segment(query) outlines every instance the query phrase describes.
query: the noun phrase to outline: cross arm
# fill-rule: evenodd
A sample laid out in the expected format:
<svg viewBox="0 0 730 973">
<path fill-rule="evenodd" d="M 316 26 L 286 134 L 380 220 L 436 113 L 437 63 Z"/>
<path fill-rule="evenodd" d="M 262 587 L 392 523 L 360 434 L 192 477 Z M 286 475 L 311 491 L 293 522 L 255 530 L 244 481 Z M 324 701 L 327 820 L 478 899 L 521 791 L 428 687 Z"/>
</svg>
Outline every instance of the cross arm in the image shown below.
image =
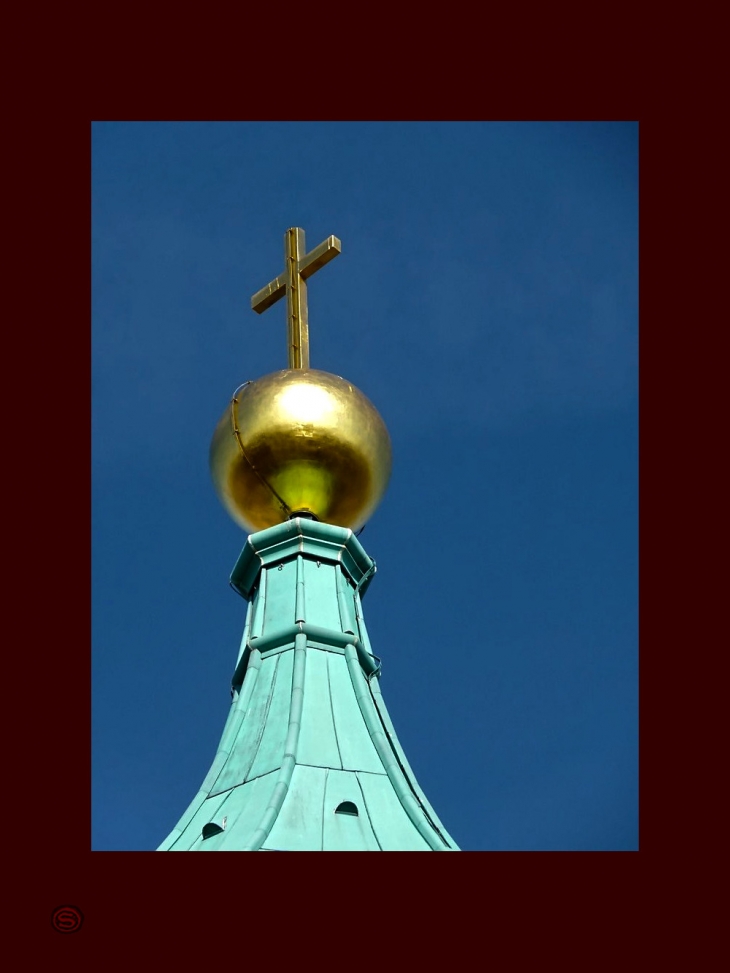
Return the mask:
<svg viewBox="0 0 730 973">
<path fill-rule="evenodd" d="M 341 242 L 335 235 L 330 235 L 325 241 L 316 247 L 300 261 L 299 270 L 302 279 L 306 280 L 318 270 L 341 253 Z M 277 277 L 277 281 L 281 279 Z"/>
<path fill-rule="evenodd" d="M 286 273 L 280 275 L 274 280 L 256 293 L 251 299 L 251 308 L 258 313 L 262 313 L 277 301 L 285 294 L 287 279 Z"/>
</svg>

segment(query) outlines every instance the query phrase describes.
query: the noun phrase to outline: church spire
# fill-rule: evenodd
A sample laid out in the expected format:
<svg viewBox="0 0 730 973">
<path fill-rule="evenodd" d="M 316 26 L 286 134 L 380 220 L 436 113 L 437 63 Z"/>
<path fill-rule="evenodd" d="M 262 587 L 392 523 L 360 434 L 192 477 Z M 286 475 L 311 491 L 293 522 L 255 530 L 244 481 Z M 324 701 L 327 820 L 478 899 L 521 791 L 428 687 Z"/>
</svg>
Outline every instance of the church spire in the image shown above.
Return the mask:
<svg viewBox="0 0 730 973">
<path fill-rule="evenodd" d="M 376 567 L 351 530 L 298 518 L 250 536 L 230 578 L 234 590 L 251 602 L 232 684 L 231 707 L 215 759 L 195 799 L 159 850 L 181 851 L 326 850 L 456 850 L 456 846 L 419 787 L 401 747 L 379 690 L 381 661 L 372 652 L 360 602 Z"/>
<path fill-rule="evenodd" d="M 303 230 L 292 227 L 285 236 L 286 271 L 251 298 L 253 310 L 261 312 L 287 293 L 289 368 L 238 387 L 214 433 L 210 455 L 213 480 L 222 502 L 235 521 L 251 532 L 230 578 L 231 585 L 249 604 L 242 643 L 232 680 L 232 704 L 215 759 L 195 799 L 159 850 L 458 850 L 421 791 L 399 743 L 380 691 L 381 660 L 372 652 L 362 612 L 362 599 L 376 568 L 353 532 L 373 513 L 387 486 L 391 463 L 390 442 L 384 422 L 371 402 L 344 378 L 309 368 L 305 279 L 340 252 L 340 241 L 332 236 L 306 255 Z"/>
</svg>

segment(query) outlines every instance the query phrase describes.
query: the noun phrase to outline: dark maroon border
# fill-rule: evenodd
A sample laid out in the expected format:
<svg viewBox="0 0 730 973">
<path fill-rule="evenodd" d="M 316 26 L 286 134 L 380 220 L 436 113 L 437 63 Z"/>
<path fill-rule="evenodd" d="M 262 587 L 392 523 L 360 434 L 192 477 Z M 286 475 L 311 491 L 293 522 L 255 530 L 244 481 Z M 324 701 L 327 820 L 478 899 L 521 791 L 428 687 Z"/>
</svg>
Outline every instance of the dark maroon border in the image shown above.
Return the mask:
<svg viewBox="0 0 730 973">
<path fill-rule="evenodd" d="M 53 946 L 79 951 L 91 941 L 113 957 L 138 955 L 141 966 L 152 959 L 149 948 L 164 949 L 165 965 L 188 961 L 191 943 L 203 948 L 211 964 L 257 961 L 260 951 L 278 966 L 279 956 L 297 947 L 322 957 L 325 937 L 374 933 L 386 957 L 393 932 L 409 952 L 452 936 L 454 944 L 502 939 L 511 928 L 516 956 L 547 927 L 571 936 L 579 923 L 590 929 L 599 910 L 612 915 L 629 933 L 658 840 L 643 814 L 640 853 L 464 853 L 456 855 L 316 856 L 257 855 L 244 857 L 90 852 L 90 620 L 90 457 L 90 120 L 157 118 L 307 118 L 375 119 L 633 119 L 639 114 L 631 80 L 618 64 L 603 88 L 606 98 L 593 99 L 581 77 L 565 78 L 563 109 L 546 112 L 543 102 L 556 87 L 547 65 L 542 79 L 531 69 L 529 86 L 513 69 L 498 77 L 488 53 L 414 45 L 406 51 L 372 45 L 367 63 L 341 43 L 320 54 L 312 49 L 310 85 L 323 89 L 319 100 L 287 110 L 285 41 L 281 37 L 279 55 L 264 63 L 244 45 L 231 56 L 231 76 L 221 77 L 220 52 L 190 53 L 189 63 L 165 64 L 159 51 L 159 72 L 169 75 L 168 94 L 153 101 L 145 84 L 160 95 L 160 79 L 135 78 L 132 62 L 120 61 L 119 101 L 96 100 L 91 111 L 77 106 L 94 98 L 93 74 L 64 103 L 54 98 L 54 116 L 28 117 L 18 149 L 18 188 L 7 201 L 26 254 L 24 308 L 16 323 L 28 346 L 5 366 L 23 377 L 14 418 L 35 458 L 42 452 L 42 475 L 19 489 L 32 495 L 28 520 L 11 519 L 10 531 L 21 543 L 19 583 L 28 593 L 21 626 L 34 634 L 21 651 L 16 700 L 19 726 L 30 726 L 22 767 L 42 766 L 32 789 L 17 788 L 18 850 L 29 904 L 25 914 L 33 940 L 44 928 Z M 641 123 L 642 190 L 642 431 L 654 408 L 644 394 L 653 372 L 647 349 L 654 310 L 646 310 L 666 288 L 652 287 L 649 214 L 659 205 L 657 188 L 647 186 L 646 169 L 654 173 L 660 139 L 656 129 Z M 79 906 L 86 917 L 80 933 L 62 937 L 51 929 L 51 913 L 60 904 Z M 198 82 L 210 92 L 210 77 L 221 79 L 218 101 L 195 101 Z M 649 774 L 642 768 L 642 807 L 646 812 Z M 33 401 L 35 436 L 27 424 L 25 404 Z M 657 617 L 648 611 L 644 618 L 654 640 Z M 642 658 L 646 664 L 648 635 L 642 630 Z M 210 109 L 228 94 L 228 108 Z M 642 490 L 651 477 L 642 463 Z"/>
</svg>

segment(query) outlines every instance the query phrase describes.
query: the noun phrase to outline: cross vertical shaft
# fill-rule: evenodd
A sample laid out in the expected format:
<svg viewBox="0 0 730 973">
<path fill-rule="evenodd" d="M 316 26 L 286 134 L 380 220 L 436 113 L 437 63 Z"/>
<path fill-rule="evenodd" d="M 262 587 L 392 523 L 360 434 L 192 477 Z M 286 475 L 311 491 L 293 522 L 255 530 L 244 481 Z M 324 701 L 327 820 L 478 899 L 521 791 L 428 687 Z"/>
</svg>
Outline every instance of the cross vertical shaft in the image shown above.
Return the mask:
<svg viewBox="0 0 730 973">
<path fill-rule="evenodd" d="M 309 344 L 307 290 L 306 280 L 318 270 L 341 252 L 341 241 L 336 237 L 331 235 L 309 253 L 305 254 L 305 236 L 303 228 L 294 227 L 287 230 L 284 237 L 285 249 L 285 271 L 255 294 L 251 299 L 251 308 L 260 314 L 286 294 L 287 302 L 288 368 L 293 369 L 309 369 Z"/>
<path fill-rule="evenodd" d="M 307 296 L 307 286 L 299 271 L 301 257 L 305 252 L 305 235 L 303 229 L 296 227 L 287 230 L 285 237 L 285 264 L 287 280 L 288 363 L 290 369 L 309 369 L 309 342 Z"/>
</svg>

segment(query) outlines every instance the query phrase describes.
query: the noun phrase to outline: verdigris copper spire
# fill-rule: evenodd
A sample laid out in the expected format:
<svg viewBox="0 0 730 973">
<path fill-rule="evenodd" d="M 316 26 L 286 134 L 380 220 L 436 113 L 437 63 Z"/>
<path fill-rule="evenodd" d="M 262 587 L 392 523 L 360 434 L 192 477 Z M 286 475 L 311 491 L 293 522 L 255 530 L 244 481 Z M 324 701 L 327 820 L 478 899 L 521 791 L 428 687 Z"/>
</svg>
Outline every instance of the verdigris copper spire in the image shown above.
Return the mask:
<svg viewBox="0 0 730 973">
<path fill-rule="evenodd" d="M 215 431 L 210 452 L 211 471 L 218 494 L 233 519 L 251 533 L 231 575 L 231 586 L 250 603 L 233 679 L 231 708 L 213 764 L 193 802 L 158 851 L 390 850 L 458 850 L 421 791 L 399 743 L 380 691 L 381 660 L 372 652 L 362 612 L 362 599 L 376 568 L 354 533 L 372 514 L 387 487 L 391 463 L 390 441 L 384 422 L 371 402 L 344 378 L 309 368 L 306 279 L 342 251 L 339 239 L 332 236 L 306 255 L 303 229 L 291 227 L 285 235 L 285 271 L 252 298 L 252 308 L 260 313 L 286 294 L 290 367 L 238 387 Z"/>
</svg>

